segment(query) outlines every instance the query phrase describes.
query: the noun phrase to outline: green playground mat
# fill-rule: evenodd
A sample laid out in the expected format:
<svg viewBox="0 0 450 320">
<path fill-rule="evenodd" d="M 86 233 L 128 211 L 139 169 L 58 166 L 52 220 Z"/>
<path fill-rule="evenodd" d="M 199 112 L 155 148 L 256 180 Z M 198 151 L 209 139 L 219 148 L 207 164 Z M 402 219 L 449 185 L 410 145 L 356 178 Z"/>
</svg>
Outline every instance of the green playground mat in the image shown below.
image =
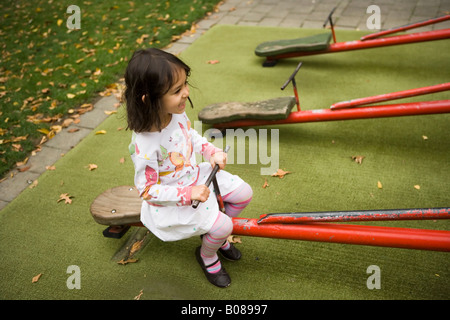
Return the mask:
<svg viewBox="0 0 450 320">
<path fill-rule="evenodd" d="M 165 243 L 150 235 L 146 237 L 145 244 L 134 257 L 138 262 L 122 265 L 117 263 L 117 257 L 130 250 L 129 239 L 141 229 L 132 227 L 121 240 L 104 238 L 101 232 L 106 228 L 93 220 L 89 208 L 96 196 L 112 187 L 133 184 L 134 169 L 128 151 L 131 133 L 125 130 L 125 113 L 121 108 L 55 164 L 55 170 L 48 171 L 39 178 L 37 186 L 29 188 L 0 212 L 0 299 L 133 299 L 139 295 L 141 299 L 293 300 L 304 299 L 411 299 L 448 300 L 450 296 L 449 253 L 313 242 L 246 237 L 236 244 L 244 256 L 239 262 L 223 261 L 233 281 L 229 288 L 219 289 L 208 283 L 195 259 L 194 252 L 200 241 L 198 237 L 176 242 Z M 255 218 L 264 213 L 416 208 L 449 206 L 450 164 L 449 114 L 438 115 L 301 124 L 248 128 L 243 131 L 247 140 L 231 142 L 227 170 L 240 176 L 253 187 L 253 200 L 241 216 Z M 193 43 L 180 57 L 193 69 L 189 80 L 194 108 L 186 108 L 194 129 L 205 133 L 211 127 L 198 121 L 198 112 L 208 105 L 229 101 L 251 102 L 292 95 L 292 89 L 279 90 L 301 60 L 304 64 L 296 77 L 302 110 L 327 108 L 334 102 L 448 82 L 450 69 L 442 67 L 449 64 L 450 40 L 283 60 L 273 68 L 262 68 L 262 58 L 255 56 L 254 47 L 263 42 L 285 38 L 306 37 L 316 34 L 321 30 L 292 29 L 220 25 L 212 28 Z M 375 225 L 450 230 L 449 220 L 366 223 Z M 372 265 L 379 266 L 381 289 L 369 289 L 367 285 Z M 72 274 L 71 265 L 79 266 L 81 289 L 70 289 L 67 284 Z M 261 169 L 273 165 L 291 173 L 281 178 L 261 174 Z M 364 32 L 336 30 L 339 41 L 358 39 Z M 444 92 L 413 99 L 449 99 L 449 92 Z M 213 144 L 223 148 L 227 138 L 214 137 Z M 57 201 L 64 192 L 71 196 L 72 204 Z M 361 164 L 355 163 L 351 156 L 365 156 Z M 89 171 L 88 164 L 97 164 L 97 169 Z M 43 274 L 36 283 L 31 282 L 37 274 Z M 238 153 L 244 154 L 244 161 L 239 162 Z M 258 144 L 247 138 L 256 135 Z M 257 163 L 249 163 L 254 155 Z M 104 135 L 94 133 L 105 129 Z M 267 141 L 260 139 L 266 132 Z"/>
</svg>

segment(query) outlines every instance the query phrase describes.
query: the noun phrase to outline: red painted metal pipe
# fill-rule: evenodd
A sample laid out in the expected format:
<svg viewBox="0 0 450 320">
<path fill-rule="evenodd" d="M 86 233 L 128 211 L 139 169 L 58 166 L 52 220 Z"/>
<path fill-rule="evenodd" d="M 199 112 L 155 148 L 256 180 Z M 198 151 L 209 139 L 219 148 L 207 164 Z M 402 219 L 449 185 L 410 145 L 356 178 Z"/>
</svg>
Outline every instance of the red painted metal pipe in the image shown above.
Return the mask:
<svg viewBox="0 0 450 320">
<path fill-rule="evenodd" d="M 362 41 L 370 39 L 376 38 L 387 35 L 416 28 L 432 24 L 434 24 L 448 20 L 450 20 L 450 15 L 447 15 L 443 16 L 414 23 L 399 27 L 392 28 L 387 30 L 374 33 L 361 37 Z"/>
<path fill-rule="evenodd" d="M 401 91 L 390 93 L 374 96 L 355 99 L 336 103 L 330 106 L 330 109 L 334 110 L 353 107 L 375 103 L 410 97 L 439 92 L 450 90 L 450 82 L 441 84 L 419 88 Z"/>
<path fill-rule="evenodd" d="M 270 61 L 295 57 L 329 53 L 332 53 L 348 51 L 365 49 L 413 43 L 420 42 L 448 39 L 450 38 L 450 29 L 440 29 L 442 30 L 437 30 L 394 36 L 383 38 L 371 39 L 363 41 L 359 40 L 331 43 L 327 49 L 318 51 L 301 51 L 269 56 L 265 57 L 267 61 Z"/>
<path fill-rule="evenodd" d="M 233 234 L 238 235 L 298 240 L 336 243 L 399 248 L 450 252 L 450 231 L 415 229 L 353 225 L 322 223 L 290 224 L 258 224 L 256 219 L 233 218 Z"/>
<path fill-rule="evenodd" d="M 443 208 L 406 209 L 382 210 L 372 210 L 350 211 L 315 212 L 276 213 L 264 214 L 261 214 L 257 224 L 286 223 L 290 224 L 295 223 L 322 222 L 332 222 L 381 221 L 414 220 L 427 220 L 450 219 L 450 208 Z"/>
<path fill-rule="evenodd" d="M 393 117 L 419 115 L 446 113 L 450 113 L 450 100 L 440 100 L 438 101 L 432 101 L 408 103 L 399 104 L 383 105 L 372 107 L 366 107 L 343 109 L 337 110 L 325 109 L 307 110 L 292 112 L 286 119 L 278 120 L 239 120 L 230 122 L 213 124 L 217 128 L 234 128 L 250 126 L 273 125 L 313 122 L 327 121 L 348 120 L 389 117 Z"/>
</svg>

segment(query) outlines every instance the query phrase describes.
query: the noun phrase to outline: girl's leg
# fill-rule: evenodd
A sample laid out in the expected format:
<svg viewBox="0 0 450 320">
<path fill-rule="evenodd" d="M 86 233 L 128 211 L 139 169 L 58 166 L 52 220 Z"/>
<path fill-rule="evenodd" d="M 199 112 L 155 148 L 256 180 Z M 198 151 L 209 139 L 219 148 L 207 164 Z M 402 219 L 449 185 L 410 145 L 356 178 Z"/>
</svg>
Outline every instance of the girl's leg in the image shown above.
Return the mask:
<svg viewBox="0 0 450 320">
<path fill-rule="evenodd" d="M 217 218 L 210 231 L 202 237 L 202 245 L 200 251 L 200 255 L 207 269 L 208 273 L 216 273 L 221 270 L 221 265 L 220 260 L 218 260 L 217 252 L 222 246 L 228 237 L 231 233 L 233 228 L 233 224 L 231 219 L 226 215 L 220 212 Z"/>
<path fill-rule="evenodd" d="M 231 217 L 237 217 L 245 208 L 249 204 L 252 199 L 253 192 L 251 187 L 244 181 L 239 187 L 230 193 L 222 197 L 225 205 L 226 214 Z"/>
</svg>

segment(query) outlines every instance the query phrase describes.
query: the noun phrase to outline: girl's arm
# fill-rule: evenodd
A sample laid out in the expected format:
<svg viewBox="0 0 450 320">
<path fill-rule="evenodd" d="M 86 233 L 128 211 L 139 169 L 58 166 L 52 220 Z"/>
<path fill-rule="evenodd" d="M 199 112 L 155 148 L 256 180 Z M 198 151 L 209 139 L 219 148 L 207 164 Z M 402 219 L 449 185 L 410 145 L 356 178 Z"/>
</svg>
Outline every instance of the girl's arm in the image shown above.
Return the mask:
<svg viewBox="0 0 450 320">
<path fill-rule="evenodd" d="M 201 154 L 205 159 L 209 161 L 215 153 L 222 152 L 222 149 L 215 147 L 212 143 L 208 142 L 206 138 L 201 136 L 197 131 L 191 128 L 189 131 L 191 137 L 191 141 L 193 145 L 193 148 L 194 152 Z"/>
</svg>

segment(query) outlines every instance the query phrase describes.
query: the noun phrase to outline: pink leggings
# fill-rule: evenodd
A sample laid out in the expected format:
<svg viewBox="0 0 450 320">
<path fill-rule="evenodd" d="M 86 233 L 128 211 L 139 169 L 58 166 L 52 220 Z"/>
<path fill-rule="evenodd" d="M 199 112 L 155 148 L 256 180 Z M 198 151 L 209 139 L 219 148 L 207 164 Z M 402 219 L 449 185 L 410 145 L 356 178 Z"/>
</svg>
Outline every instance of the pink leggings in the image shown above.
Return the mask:
<svg viewBox="0 0 450 320">
<path fill-rule="evenodd" d="M 233 227 L 232 219 L 229 217 L 237 217 L 242 211 L 251 201 L 253 193 L 251 187 L 245 182 L 232 192 L 222 197 L 225 205 L 226 214 L 220 212 L 215 222 L 209 232 L 202 237 L 201 255 L 206 265 L 213 263 L 217 260 L 217 250 L 224 245 L 229 235 L 232 233 Z"/>
</svg>

